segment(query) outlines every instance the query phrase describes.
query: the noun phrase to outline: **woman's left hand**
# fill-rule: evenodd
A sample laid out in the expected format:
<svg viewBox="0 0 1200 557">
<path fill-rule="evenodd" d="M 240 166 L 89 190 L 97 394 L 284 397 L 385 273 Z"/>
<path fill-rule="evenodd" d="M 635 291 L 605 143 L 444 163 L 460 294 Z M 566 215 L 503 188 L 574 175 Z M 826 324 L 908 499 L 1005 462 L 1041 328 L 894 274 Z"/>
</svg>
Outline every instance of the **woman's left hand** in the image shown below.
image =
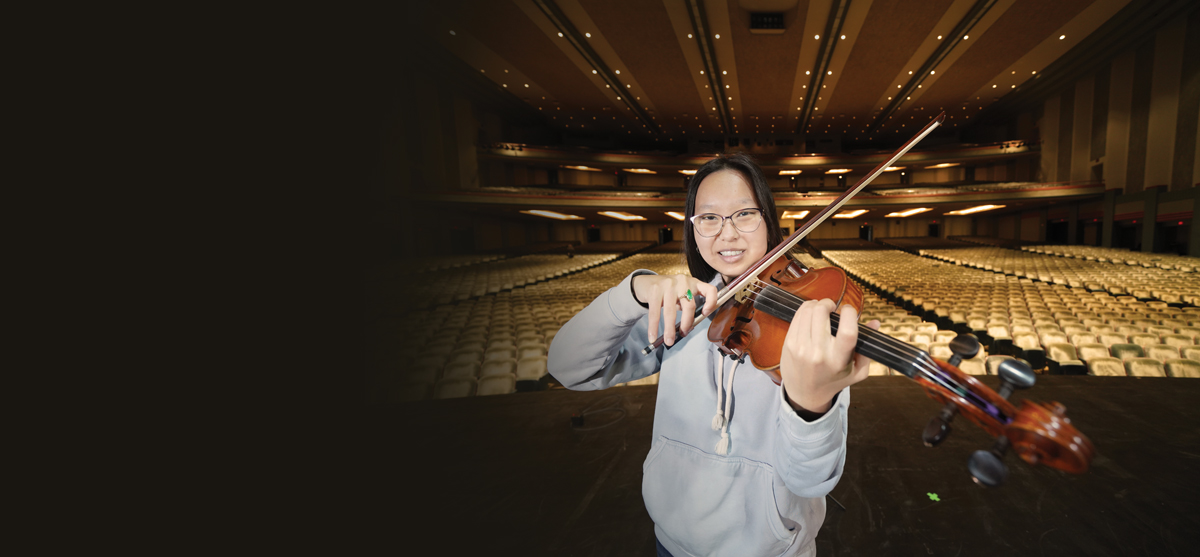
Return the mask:
<svg viewBox="0 0 1200 557">
<path fill-rule="evenodd" d="M 857 322 L 859 314 L 852 306 L 843 306 L 840 313 L 840 326 L 836 337 L 831 332 L 830 315 L 837 307 L 831 299 L 816 301 L 805 301 L 795 315 L 787 332 L 781 359 L 780 370 L 786 394 L 791 404 L 801 410 L 819 414 L 827 412 L 831 406 L 833 397 L 844 388 L 866 379 L 869 372 L 869 360 L 864 356 L 855 354 L 858 331 Z M 878 330 L 879 320 L 873 320 L 866 325 Z"/>
</svg>

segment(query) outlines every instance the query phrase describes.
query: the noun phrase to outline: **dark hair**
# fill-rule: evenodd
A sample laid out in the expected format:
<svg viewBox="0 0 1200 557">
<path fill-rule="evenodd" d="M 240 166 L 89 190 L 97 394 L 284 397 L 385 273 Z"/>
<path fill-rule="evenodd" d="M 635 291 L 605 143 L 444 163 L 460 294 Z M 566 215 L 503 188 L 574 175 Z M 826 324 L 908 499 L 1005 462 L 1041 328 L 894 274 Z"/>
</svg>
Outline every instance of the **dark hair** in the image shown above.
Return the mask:
<svg viewBox="0 0 1200 557">
<path fill-rule="evenodd" d="M 743 153 L 735 153 L 714 158 L 699 168 L 689 181 L 685 210 L 683 246 L 685 258 L 692 276 L 704 281 L 711 281 L 717 273 L 703 258 L 698 249 L 691 217 L 695 215 L 696 196 L 699 186 L 708 175 L 723 170 L 731 170 L 740 174 L 750 185 L 759 208 L 762 212 L 767 229 L 767 249 L 772 249 L 783 241 L 783 237 L 779 222 L 774 200 L 764 174 L 751 157 Z"/>
</svg>

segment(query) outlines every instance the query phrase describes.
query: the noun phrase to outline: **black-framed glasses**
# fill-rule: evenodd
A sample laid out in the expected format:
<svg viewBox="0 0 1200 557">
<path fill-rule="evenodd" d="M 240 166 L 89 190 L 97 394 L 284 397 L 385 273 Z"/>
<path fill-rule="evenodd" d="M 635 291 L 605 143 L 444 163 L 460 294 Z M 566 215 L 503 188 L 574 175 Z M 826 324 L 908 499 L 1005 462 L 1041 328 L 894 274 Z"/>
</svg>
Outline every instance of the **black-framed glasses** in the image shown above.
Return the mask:
<svg viewBox="0 0 1200 557">
<path fill-rule="evenodd" d="M 708 213 L 692 216 L 690 219 L 698 234 L 704 237 L 712 237 L 718 235 L 722 229 L 726 219 L 730 220 L 738 231 L 745 233 L 751 233 L 757 230 L 763 221 L 762 210 L 755 208 L 744 208 L 729 216 L 723 216 L 713 213 Z"/>
</svg>

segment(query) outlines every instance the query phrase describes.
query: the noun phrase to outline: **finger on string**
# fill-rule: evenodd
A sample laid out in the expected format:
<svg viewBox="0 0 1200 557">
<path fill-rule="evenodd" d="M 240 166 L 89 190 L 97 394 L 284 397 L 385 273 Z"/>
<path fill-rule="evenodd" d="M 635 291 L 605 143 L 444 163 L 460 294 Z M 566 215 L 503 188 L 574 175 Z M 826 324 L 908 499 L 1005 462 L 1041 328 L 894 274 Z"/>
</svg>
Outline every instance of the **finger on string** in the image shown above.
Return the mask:
<svg viewBox="0 0 1200 557">
<path fill-rule="evenodd" d="M 794 345 L 801 343 L 809 338 L 810 334 L 809 330 L 811 326 L 813 308 L 817 302 L 809 300 L 801 303 L 794 316 L 791 324 L 785 337 L 785 342 Z"/>
<path fill-rule="evenodd" d="M 857 343 L 858 332 L 857 321 L 859 315 L 857 310 L 850 305 L 844 305 L 840 313 L 840 323 L 846 326 L 840 326 L 834 341 L 835 349 L 841 353 L 849 353 L 854 350 Z"/>
<path fill-rule="evenodd" d="M 659 334 L 659 330 L 660 312 L 662 303 L 661 290 L 656 283 L 651 290 L 648 302 L 649 322 L 649 328 L 648 332 L 649 338 L 649 342 L 653 343 L 657 338 Z"/>
<path fill-rule="evenodd" d="M 835 308 L 834 302 L 829 299 L 822 299 L 814 304 L 809 333 L 810 339 L 814 346 L 827 346 L 832 335 L 830 320 L 830 315 Z"/>
</svg>

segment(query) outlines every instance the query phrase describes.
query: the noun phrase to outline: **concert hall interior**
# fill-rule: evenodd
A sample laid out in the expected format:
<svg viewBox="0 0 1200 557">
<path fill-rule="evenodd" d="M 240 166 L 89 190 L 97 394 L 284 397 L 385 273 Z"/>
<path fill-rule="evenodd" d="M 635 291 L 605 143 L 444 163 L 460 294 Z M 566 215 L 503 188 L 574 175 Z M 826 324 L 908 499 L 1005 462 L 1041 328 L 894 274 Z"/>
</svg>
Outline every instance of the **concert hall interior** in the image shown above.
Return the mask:
<svg viewBox="0 0 1200 557">
<path fill-rule="evenodd" d="M 367 222 L 365 402 L 376 461 L 395 467 L 385 483 L 401 494 L 400 529 L 451 554 L 554 555 L 656 555 L 655 526 L 643 501 L 643 466 L 655 440 L 655 407 L 663 407 L 659 372 L 594 391 L 568 389 L 554 376 L 551 346 L 566 323 L 636 270 L 688 275 L 684 236 L 694 231 L 685 214 L 691 175 L 716 156 L 745 153 L 762 169 L 777 211 L 761 217 L 803 238 L 785 254 L 810 271 L 832 267 L 862 294 L 859 327 L 878 319 L 880 337 L 933 366 L 926 376 L 872 360 L 868 378 L 850 387 L 844 471 L 830 493 L 815 544 L 815 555 L 1162 555 L 1186 553 L 1200 543 L 1200 329 L 1200 229 L 1192 225 L 1200 177 L 1200 2 L 1181 0 L 408 0 L 396 18 L 397 51 L 383 53 L 391 73 L 385 109 L 379 111 Z M 1009 408 L 1048 408 L 1036 456 Z M 979 452 L 999 457 L 1003 481 L 989 481 Z M 1073 426 L 1091 447 L 1046 439 Z M 736 379 L 769 376 L 746 366 Z"/>
</svg>

